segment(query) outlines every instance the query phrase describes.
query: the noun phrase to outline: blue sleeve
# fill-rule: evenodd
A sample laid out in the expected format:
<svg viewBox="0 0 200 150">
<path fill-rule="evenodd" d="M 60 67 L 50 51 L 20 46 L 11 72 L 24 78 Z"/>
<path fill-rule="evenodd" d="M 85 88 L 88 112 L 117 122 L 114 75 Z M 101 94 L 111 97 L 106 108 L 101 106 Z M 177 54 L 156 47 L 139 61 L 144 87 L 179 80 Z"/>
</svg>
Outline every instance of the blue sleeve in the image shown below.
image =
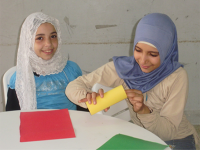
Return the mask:
<svg viewBox="0 0 200 150">
<path fill-rule="evenodd" d="M 8 88 L 15 89 L 15 85 L 16 77 L 16 70 L 15 73 L 11 76 L 9 86 L 8 84 Z"/>
</svg>

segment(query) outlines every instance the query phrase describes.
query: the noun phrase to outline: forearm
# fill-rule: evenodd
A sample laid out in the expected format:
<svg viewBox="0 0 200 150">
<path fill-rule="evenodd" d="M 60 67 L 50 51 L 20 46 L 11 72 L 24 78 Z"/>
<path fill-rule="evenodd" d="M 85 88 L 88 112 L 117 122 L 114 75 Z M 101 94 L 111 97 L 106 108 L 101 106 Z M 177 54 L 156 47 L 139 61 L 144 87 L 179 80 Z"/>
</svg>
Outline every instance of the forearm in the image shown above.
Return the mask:
<svg viewBox="0 0 200 150">
<path fill-rule="evenodd" d="M 69 83 L 67 87 L 65 92 L 68 98 L 74 103 L 80 105 L 80 106 L 85 108 L 88 107 L 84 104 L 86 103 L 78 103 L 78 101 L 84 98 L 86 98 L 86 94 L 92 92 L 91 90 L 94 84 L 98 83 L 109 87 L 115 87 L 122 84 L 125 84 L 123 80 L 119 78 L 119 77 L 116 72 L 113 62 L 111 62 L 104 65 L 91 73 L 82 76 Z"/>
<path fill-rule="evenodd" d="M 88 86 L 84 83 L 83 79 L 84 80 L 83 76 L 82 76 L 80 77 L 79 77 L 75 80 L 69 83 L 67 87 L 66 88 L 65 93 L 68 98 L 69 98 L 69 100 L 78 105 L 82 107 L 87 108 L 86 104 L 84 103 L 78 103 L 78 101 L 84 98 L 86 98 L 86 96 L 87 92 L 91 92 L 91 87 L 86 87 Z"/>
</svg>

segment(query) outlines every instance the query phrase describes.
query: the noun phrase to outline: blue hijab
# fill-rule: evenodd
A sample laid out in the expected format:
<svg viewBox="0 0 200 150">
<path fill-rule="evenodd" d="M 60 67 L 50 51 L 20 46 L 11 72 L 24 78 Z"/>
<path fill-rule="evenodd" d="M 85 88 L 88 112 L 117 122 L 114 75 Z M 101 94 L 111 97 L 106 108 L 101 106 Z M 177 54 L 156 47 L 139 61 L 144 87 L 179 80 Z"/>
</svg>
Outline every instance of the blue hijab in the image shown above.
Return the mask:
<svg viewBox="0 0 200 150">
<path fill-rule="evenodd" d="M 178 50 L 177 37 L 177 33 L 175 25 L 172 21 L 167 15 L 158 13 L 153 13 L 147 15 L 140 20 L 137 26 L 135 35 L 133 51 L 134 51 L 136 44 L 140 41 L 144 41 L 152 44 L 156 47 L 159 52 L 161 65 L 156 69 L 149 73 L 142 72 L 139 66 L 135 60 L 133 56 L 129 57 L 125 56 L 117 57 L 113 57 L 114 64 L 117 72 L 120 78 L 124 79 L 125 82 L 130 89 L 136 89 L 141 91 L 144 93 L 148 91 L 154 87 L 177 69 L 182 66 L 178 61 Z"/>
</svg>

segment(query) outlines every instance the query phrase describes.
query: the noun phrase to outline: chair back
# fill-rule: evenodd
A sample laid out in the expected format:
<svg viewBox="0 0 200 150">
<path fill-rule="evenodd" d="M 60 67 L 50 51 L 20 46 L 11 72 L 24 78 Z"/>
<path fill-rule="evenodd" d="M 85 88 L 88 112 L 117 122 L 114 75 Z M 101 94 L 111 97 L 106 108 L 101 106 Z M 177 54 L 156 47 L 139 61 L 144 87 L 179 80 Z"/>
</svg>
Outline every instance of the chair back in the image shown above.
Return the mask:
<svg viewBox="0 0 200 150">
<path fill-rule="evenodd" d="M 4 103 L 6 107 L 7 100 L 7 96 L 8 88 L 10 81 L 11 76 L 13 75 L 16 70 L 16 66 L 13 66 L 13 67 L 7 70 L 3 76 L 3 84 L 4 98 Z"/>
<path fill-rule="evenodd" d="M 106 112 L 102 111 L 97 114 L 102 114 L 114 117 L 119 118 L 123 120 L 129 121 L 131 120 L 130 113 L 128 107 L 128 106 L 125 100 L 123 100 L 111 106 L 109 110 Z M 97 83 L 92 87 L 92 91 L 96 92 L 97 94 L 99 89 L 103 89 L 104 91 L 104 93 L 112 89 L 113 89 L 113 88 L 101 85 L 102 84 Z"/>
</svg>

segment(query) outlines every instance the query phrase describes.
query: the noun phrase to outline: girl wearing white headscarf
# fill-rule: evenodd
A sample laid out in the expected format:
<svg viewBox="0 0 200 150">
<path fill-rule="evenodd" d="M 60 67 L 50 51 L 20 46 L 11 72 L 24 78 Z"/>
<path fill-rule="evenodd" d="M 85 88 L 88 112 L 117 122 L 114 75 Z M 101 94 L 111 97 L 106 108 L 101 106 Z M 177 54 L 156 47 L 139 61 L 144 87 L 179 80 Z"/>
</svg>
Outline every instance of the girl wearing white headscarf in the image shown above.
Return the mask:
<svg viewBox="0 0 200 150">
<path fill-rule="evenodd" d="M 135 35 L 133 51 L 134 55 L 129 57 L 125 56 L 117 57 L 113 57 L 113 62 L 109 62 L 91 73 L 78 78 L 69 84 L 66 89 L 66 94 L 71 101 L 87 109 L 85 102 L 96 104 L 96 100 L 97 93 L 91 91 L 91 87 L 96 83 L 115 88 L 121 84 L 124 88 L 128 98 L 126 101 L 129 108 L 132 121 L 136 124 L 152 132 L 158 136 L 164 141 L 176 149 L 195 149 L 194 138 L 197 145 L 199 142 L 199 138 L 197 133 L 193 126 L 189 122 L 184 114 L 184 110 L 187 99 L 188 91 L 188 80 L 187 73 L 178 61 L 178 47 L 176 27 L 171 19 L 167 15 L 158 13 L 153 13 L 147 15 L 140 20 L 137 26 Z M 99 93 L 102 98 L 103 96 L 103 92 L 101 89 Z"/>
<path fill-rule="evenodd" d="M 61 35 L 60 26 L 58 20 L 52 17 L 40 12 L 36 12 L 28 16 L 25 20 L 22 26 L 20 35 L 20 39 L 18 48 L 17 61 L 17 69 L 11 78 L 8 93 L 8 98 L 6 108 L 6 110 L 14 110 L 19 109 L 23 110 L 42 109 L 59 109 L 66 108 L 76 110 L 77 108 L 75 104 L 68 100 L 65 94 L 65 88 L 68 84 L 71 81 L 82 75 L 82 71 L 76 63 L 68 60 L 62 56 L 60 51 L 61 45 Z M 49 38 L 50 42 L 48 41 L 46 47 L 51 47 L 44 51 L 40 49 L 41 55 L 50 56 L 50 59 L 43 59 L 37 52 L 35 48 L 37 45 L 36 41 L 49 40 Z M 51 31 L 45 27 L 46 30 L 41 32 L 37 36 L 36 34 L 40 26 L 46 24 L 53 28 L 53 32 Z M 56 44 L 56 47 L 52 48 L 51 40 L 54 40 Z M 45 31 L 52 32 L 50 35 L 45 35 Z"/>
</svg>

